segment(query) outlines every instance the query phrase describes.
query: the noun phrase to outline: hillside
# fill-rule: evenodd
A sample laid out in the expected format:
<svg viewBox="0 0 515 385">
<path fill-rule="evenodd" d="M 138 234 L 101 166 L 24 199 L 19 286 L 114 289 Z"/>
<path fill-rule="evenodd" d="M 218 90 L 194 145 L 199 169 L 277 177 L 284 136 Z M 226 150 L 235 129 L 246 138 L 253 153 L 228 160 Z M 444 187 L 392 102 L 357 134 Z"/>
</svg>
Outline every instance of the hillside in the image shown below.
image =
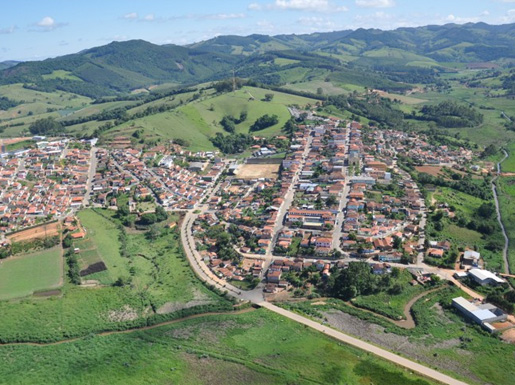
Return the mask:
<svg viewBox="0 0 515 385">
<path fill-rule="evenodd" d="M 234 69 L 238 77 L 248 78 L 264 84 L 282 85 L 295 82 L 313 80 L 310 71 L 328 71 L 339 77 L 367 79 L 368 85 L 359 80 L 349 83 L 392 91 L 400 91 L 411 88 L 404 83 L 433 83 L 438 73 L 453 71 L 462 63 L 471 63 L 495 61 L 502 63 L 510 62 L 515 56 L 515 24 L 499 25 L 490 25 L 483 23 L 469 23 L 462 25 L 452 24 L 411 28 L 401 28 L 391 31 L 372 29 L 363 29 L 304 35 L 278 35 L 222 36 L 187 46 L 165 45 L 161 46 L 139 40 L 112 43 L 73 54 L 37 62 L 12 63 L 8 62 L 0 63 L 0 85 L 19 83 L 40 91 L 66 91 L 94 98 L 123 93 L 164 83 L 191 84 L 230 77 Z"/>
</svg>

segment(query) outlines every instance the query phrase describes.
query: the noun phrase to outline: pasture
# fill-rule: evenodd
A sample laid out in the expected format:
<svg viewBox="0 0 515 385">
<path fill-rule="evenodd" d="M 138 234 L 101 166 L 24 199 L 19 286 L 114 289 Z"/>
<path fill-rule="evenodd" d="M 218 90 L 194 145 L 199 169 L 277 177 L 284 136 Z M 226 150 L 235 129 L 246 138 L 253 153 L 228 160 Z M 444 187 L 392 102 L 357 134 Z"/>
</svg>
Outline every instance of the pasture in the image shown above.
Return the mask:
<svg viewBox="0 0 515 385">
<path fill-rule="evenodd" d="M 23 297 L 31 295 L 36 291 L 56 288 L 62 285 L 63 273 L 62 251 L 60 246 L 54 248 L 19 256 L 11 257 L 4 260 L 0 260 L 0 300 L 4 300 Z"/>
</svg>

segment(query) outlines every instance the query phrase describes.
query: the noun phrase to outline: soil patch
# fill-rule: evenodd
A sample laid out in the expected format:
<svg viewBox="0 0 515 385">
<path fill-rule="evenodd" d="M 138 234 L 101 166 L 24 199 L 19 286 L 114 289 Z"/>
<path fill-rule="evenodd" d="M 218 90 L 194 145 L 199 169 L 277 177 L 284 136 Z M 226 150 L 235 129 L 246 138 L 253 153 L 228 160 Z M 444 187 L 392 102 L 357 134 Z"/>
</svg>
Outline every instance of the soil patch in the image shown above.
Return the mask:
<svg viewBox="0 0 515 385">
<path fill-rule="evenodd" d="M 510 329 L 502 333 L 501 337 L 503 340 L 513 344 L 515 344 L 515 329 Z"/>
<path fill-rule="evenodd" d="M 257 179 L 262 178 L 277 179 L 279 172 L 280 164 L 245 164 L 239 167 L 236 174 L 238 178 L 245 179 Z"/>
<path fill-rule="evenodd" d="M 49 290 L 47 291 L 35 292 L 33 295 L 36 297 L 44 297 L 59 296 L 61 295 L 61 291 L 59 290 Z"/>
<path fill-rule="evenodd" d="M 117 311 L 109 311 L 108 314 L 108 320 L 112 322 L 120 322 L 131 321 L 137 319 L 139 316 L 136 310 L 135 310 L 128 305 L 125 305 L 121 310 Z"/>
<path fill-rule="evenodd" d="M 54 236 L 59 235 L 60 223 L 58 222 L 52 222 L 54 223 L 45 224 L 35 227 L 17 232 L 6 237 L 12 242 L 17 242 L 31 240 L 37 238 L 41 239 Z"/>
</svg>

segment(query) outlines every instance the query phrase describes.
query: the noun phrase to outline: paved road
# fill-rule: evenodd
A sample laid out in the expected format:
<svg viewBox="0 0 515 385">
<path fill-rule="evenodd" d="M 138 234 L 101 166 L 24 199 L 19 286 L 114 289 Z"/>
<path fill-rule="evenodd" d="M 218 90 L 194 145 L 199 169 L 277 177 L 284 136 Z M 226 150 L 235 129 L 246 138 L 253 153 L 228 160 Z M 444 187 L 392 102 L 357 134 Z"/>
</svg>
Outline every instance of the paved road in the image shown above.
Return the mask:
<svg viewBox="0 0 515 385">
<path fill-rule="evenodd" d="M 297 182 L 311 148 L 312 138 L 313 137 L 309 136 L 306 144 L 304 150 L 301 162 L 286 194 L 284 197 L 284 200 L 279 209 L 277 216 L 276 222 L 274 228 L 272 232 L 272 240 L 266 251 L 266 255 L 272 255 L 273 248 L 277 240 L 278 235 L 281 230 L 283 226 L 285 216 L 293 201 L 295 192 L 295 186 Z"/>
<path fill-rule="evenodd" d="M 90 194 L 92 189 L 92 182 L 94 177 L 96 173 L 97 165 L 97 159 L 96 155 L 97 149 L 96 147 L 92 147 L 90 151 L 90 166 L 88 172 L 86 188 L 86 192 L 84 197 L 83 204 L 84 207 L 88 206 L 90 198 Z"/>
<path fill-rule="evenodd" d="M 335 249 L 345 254 L 346 254 L 341 248 L 341 244 L 340 239 L 342 236 L 344 220 L 345 219 L 344 210 L 346 208 L 348 200 L 348 196 L 350 191 L 350 187 L 348 171 L 348 166 L 344 166 L 343 173 L 345 178 L 344 183 L 344 187 L 342 191 L 339 203 L 335 226 L 333 232 L 332 249 Z M 349 150 L 350 144 L 350 128 L 347 128 L 346 136 L 345 141 L 345 158 L 348 159 Z"/>
</svg>

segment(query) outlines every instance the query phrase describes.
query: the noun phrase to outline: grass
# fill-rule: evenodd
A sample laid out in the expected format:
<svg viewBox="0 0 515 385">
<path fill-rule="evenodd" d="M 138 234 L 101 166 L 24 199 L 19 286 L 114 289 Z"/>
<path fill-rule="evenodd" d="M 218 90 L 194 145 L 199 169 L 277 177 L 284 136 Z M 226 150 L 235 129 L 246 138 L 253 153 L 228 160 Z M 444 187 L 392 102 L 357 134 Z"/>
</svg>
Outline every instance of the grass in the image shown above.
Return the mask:
<svg viewBox="0 0 515 385">
<path fill-rule="evenodd" d="M 342 311 L 360 319 L 366 331 L 369 324 L 376 324 L 373 329 L 382 342 L 373 341 L 378 345 L 388 347 L 393 351 L 401 349 L 401 345 L 407 344 L 412 347 L 403 354 L 411 358 L 416 357 L 423 363 L 472 384 L 482 384 L 489 383 L 499 385 L 506 385 L 511 384 L 515 371 L 515 367 L 511 364 L 512 358 L 515 353 L 515 345 L 503 342 L 496 336 L 485 332 L 477 325 L 469 323 L 450 306 L 452 298 L 460 296 L 469 297 L 454 286 L 429 294 L 413 304 L 412 312 L 417 324 L 416 328 L 409 330 L 403 329 L 384 319 L 346 304 L 338 300 L 329 300 L 324 304 L 314 305 L 310 302 L 287 304 L 286 307 L 315 318 L 323 318 L 323 312 L 336 309 Z M 388 344 L 390 334 L 409 337 L 403 344 L 394 346 Z M 366 340 L 373 337 L 364 336 Z"/>
<path fill-rule="evenodd" d="M 404 288 L 400 294 L 390 294 L 387 292 L 382 292 L 374 295 L 362 296 L 357 297 L 351 302 L 356 306 L 368 309 L 379 314 L 386 316 L 395 320 L 401 319 L 405 319 L 404 313 L 404 309 L 408 302 L 417 295 L 429 289 L 420 285 L 413 286 L 409 283 L 413 278 L 411 274 L 406 270 L 402 270 L 398 278 L 396 279 L 392 279 L 392 284 L 398 283 Z"/>
<path fill-rule="evenodd" d="M 512 275 L 515 271 L 515 177 L 500 177 L 497 182 L 499 197 L 499 201 L 502 220 L 506 230 L 509 240 L 508 257 L 508 261 Z"/>
<path fill-rule="evenodd" d="M 55 248 L 42 251 L 21 256 L 14 257 L 0 261 L 0 300 L 3 300 L 28 296 L 37 291 L 56 288 L 60 286 L 62 278 L 62 259 L 60 246 Z"/>
<path fill-rule="evenodd" d="M 501 164 L 501 168 L 502 172 L 515 172 L 515 140 L 512 140 L 514 141 L 508 143 L 506 150 L 508 153 L 509 157 L 502 163 Z"/>
<path fill-rule="evenodd" d="M 107 266 L 110 278 L 109 282 L 102 283 L 113 283 L 118 277 L 129 276 L 129 269 L 127 260 L 122 258 L 119 251 L 120 245 L 118 241 L 119 232 L 115 224 L 92 210 L 84 210 L 79 212 L 78 216 L 87 233 L 88 238 L 93 242 L 93 248 L 97 251 L 101 258 Z"/>
<path fill-rule="evenodd" d="M 494 216 L 490 220 L 495 227 L 495 231 L 490 235 L 484 236 L 477 231 L 462 227 L 454 223 L 449 219 L 443 219 L 443 229 L 437 232 L 431 225 L 430 221 L 428 221 L 428 233 L 430 237 L 439 240 L 448 240 L 455 245 L 462 248 L 477 248 L 486 263 L 488 270 L 501 271 L 503 263 L 501 251 L 494 251 L 490 250 L 486 247 L 494 238 L 499 241 L 499 244 L 503 244 L 501 230 Z M 440 187 L 433 195 L 435 201 L 441 203 L 446 203 L 450 206 L 454 207 L 456 215 L 462 216 L 467 223 L 471 220 L 477 220 L 477 210 L 483 203 L 488 202 L 481 199 L 450 188 Z"/>
<path fill-rule="evenodd" d="M 151 330 L 106 336 L 94 336 L 64 344 L 40 347 L 34 346 L 0 346 L 0 384 L 38 384 L 45 383 L 74 385 L 91 384 L 139 384 L 143 383 L 196 385 L 203 384 L 215 385 L 228 384 L 338 384 L 359 385 L 372 383 L 386 385 L 429 385 L 433 382 L 408 373 L 392 364 L 331 339 L 294 322 L 260 308 L 250 313 L 209 316 L 189 320 Z"/>
<path fill-rule="evenodd" d="M 90 210 L 78 213 L 88 231 L 89 239 L 78 241 L 76 245 L 85 249 L 94 246 L 92 250 L 98 252 L 108 267 L 107 271 L 90 275 L 86 279 L 97 279 L 103 283 L 110 283 L 122 276 L 131 283 L 121 287 L 110 286 L 87 288 L 73 285 L 65 282 L 61 297 L 49 299 L 28 298 L 21 301 L 0 301 L 0 312 L 2 319 L 0 326 L 0 341 L 36 341 L 40 342 L 57 341 L 70 337 L 81 336 L 111 330 L 123 330 L 131 327 L 142 326 L 201 312 L 230 308 L 230 303 L 207 289 L 193 274 L 182 253 L 178 233 L 171 230 L 164 230 L 159 238 L 151 241 L 146 239 L 144 233 L 127 231 L 127 257 L 120 257 L 117 233 L 114 222 Z M 87 254 L 86 259 L 95 256 Z"/>
<path fill-rule="evenodd" d="M 254 133 L 260 136 L 271 137 L 279 134 L 281 129 L 290 116 L 286 106 L 294 104 L 303 106 L 307 104 L 315 104 L 315 100 L 288 94 L 251 87 L 244 87 L 236 92 L 214 96 L 208 93 L 196 101 L 189 103 L 174 110 L 161 113 L 130 121 L 109 131 L 107 136 L 127 135 L 139 129 L 143 129 L 145 139 L 165 139 L 180 138 L 186 140 L 189 144 L 188 149 L 195 151 L 208 150 L 214 150 L 213 146 L 209 139 L 218 132 L 225 133 L 219 123 L 225 115 L 239 116 L 242 111 L 247 111 L 248 116 L 246 121 L 236 126 L 236 133 L 248 133 L 250 127 L 256 119 L 265 114 L 276 114 L 279 118 L 279 123 L 264 130 Z M 273 93 L 275 98 L 270 102 L 262 101 L 266 93 Z M 252 96 L 255 100 L 250 100 Z"/>
</svg>

